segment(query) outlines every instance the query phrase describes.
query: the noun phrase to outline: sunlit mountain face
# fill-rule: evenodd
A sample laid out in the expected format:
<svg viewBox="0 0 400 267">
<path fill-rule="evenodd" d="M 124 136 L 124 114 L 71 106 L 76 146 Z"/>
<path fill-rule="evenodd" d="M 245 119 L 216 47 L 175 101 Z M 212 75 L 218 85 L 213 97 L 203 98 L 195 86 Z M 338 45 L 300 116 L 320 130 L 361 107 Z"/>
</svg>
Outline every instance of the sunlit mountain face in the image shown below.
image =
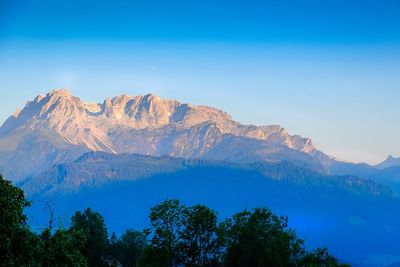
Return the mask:
<svg viewBox="0 0 400 267">
<path fill-rule="evenodd" d="M 243 125 L 235 121 L 226 113 L 215 108 L 180 103 L 172 100 L 165 100 L 151 94 L 143 96 L 117 96 L 112 99 L 108 98 L 102 103 L 86 103 L 73 96 L 67 90 L 51 91 L 45 96 L 38 96 L 33 100 L 28 102 L 22 110 L 17 110 L 4 124 L 0 129 L 0 148 L 3 152 L 1 159 L 5 172 L 14 180 L 20 180 L 34 172 L 42 171 L 55 164 L 74 159 L 85 151 L 101 151 L 115 154 L 128 153 L 135 153 L 147 155 L 213 159 L 239 162 L 264 161 L 280 161 L 289 159 L 301 165 L 308 165 L 315 169 L 324 169 L 315 157 L 319 153 L 314 147 L 310 139 L 301 137 L 297 135 L 291 136 L 280 126 L 263 126 Z M 38 152 L 31 154 L 26 154 L 27 150 Z M 21 157 L 26 161 L 21 166 Z M 19 168 L 14 168 L 15 164 L 19 164 Z M 24 157 L 17 156 L 23 152 Z M 12 169 L 12 173 L 8 173 L 8 169 Z"/>
<path fill-rule="evenodd" d="M 400 0 L 303 0 L 211 0 L 153 0 L 139 1 L 117 0 L 0 0 L 0 266 L 158 266 L 184 267 L 297 266 L 334 267 L 342 263 L 358 267 L 400 267 L 400 15 Z M 304 245 L 293 239 L 295 235 L 304 240 Z"/>
<path fill-rule="evenodd" d="M 174 100 L 166 100 L 152 94 L 141 96 L 129 96 L 125 95 L 108 98 L 101 103 L 86 103 L 64 89 L 50 92 L 43 96 L 38 96 L 8 118 L 0 128 L 0 165 L 9 179 L 22 188 L 29 199 L 35 203 L 29 211 L 32 228 L 38 227 L 48 220 L 48 214 L 43 212 L 43 203 L 50 201 L 59 217 L 68 218 L 76 211 L 90 206 L 104 214 L 111 231 L 121 233 L 130 227 L 142 229 L 148 226 L 147 213 L 152 206 L 165 199 L 177 198 L 189 204 L 204 203 L 215 209 L 225 218 L 242 209 L 266 206 L 278 214 L 289 215 L 290 223 L 308 243 L 310 248 L 327 246 L 333 253 L 345 261 L 376 264 L 370 257 L 385 261 L 388 251 L 394 255 L 400 248 L 397 241 L 400 236 L 400 217 L 397 212 L 400 206 L 395 175 L 400 175 L 395 166 L 386 169 L 382 164 L 394 163 L 395 159 L 390 159 L 376 167 L 365 164 L 356 164 L 340 161 L 319 151 L 308 138 L 290 134 L 279 125 L 267 126 L 244 125 L 232 119 L 229 114 L 213 107 L 184 104 Z"/>
</svg>

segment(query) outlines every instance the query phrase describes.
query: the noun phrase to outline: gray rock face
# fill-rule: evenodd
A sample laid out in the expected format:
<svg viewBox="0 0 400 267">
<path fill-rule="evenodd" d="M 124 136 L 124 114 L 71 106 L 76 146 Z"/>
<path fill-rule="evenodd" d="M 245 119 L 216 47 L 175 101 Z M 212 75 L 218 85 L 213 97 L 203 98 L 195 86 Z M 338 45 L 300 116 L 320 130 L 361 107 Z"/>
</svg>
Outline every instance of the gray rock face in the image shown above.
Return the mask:
<svg viewBox="0 0 400 267">
<path fill-rule="evenodd" d="M 18 181 L 29 175 L 44 171 L 53 165 L 69 161 L 88 151 L 100 151 L 117 154 L 124 153 L 132 153 L 156 156 L 165 156 L 191 158 L 205 158 L 243 162 L 262 161 L 292 161 L 317 170 L 322 167 L 313 155 L 317 152 L 310 139 L 288 134 L 286 130 L 279 126 L 263 126 L 243 125 L 233 120 L 229 114 L 211 107 L 183 104 L 173 100 L 165 100 L 151 94 L 143 96 L 128 96 L 124 95 L 106 99 L 103 103 L 85 103 L 65 90 L 55 90 L 28 102 L 22 110 L 18 110 L 6 120 L 0 129 L 0 167 L 11 180 Z"/>
</svg>

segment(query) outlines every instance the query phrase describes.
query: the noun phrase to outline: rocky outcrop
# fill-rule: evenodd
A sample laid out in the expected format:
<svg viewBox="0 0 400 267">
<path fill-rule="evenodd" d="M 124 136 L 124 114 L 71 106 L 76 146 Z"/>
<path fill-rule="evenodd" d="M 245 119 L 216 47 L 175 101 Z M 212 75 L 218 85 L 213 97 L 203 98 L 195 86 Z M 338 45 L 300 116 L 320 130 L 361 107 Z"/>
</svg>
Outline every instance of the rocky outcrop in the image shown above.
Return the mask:
<svg viewBox="0 0 400 267">
<path fill-rule="evenodd" d="M 215 108 L 181 103 L 174 100 L 166 100 L 152 94 L 141 96 L 129 96 L 125 95 L 108 98 L 102 103 L 87 103 L 70 94 L 67 89 L 51 91 L 44 96 L 38 96 L 8 118 L 0 129 L 0 165 L 11 178 L 18 179 L 76 156 L 80 153 L 88 151 L 101 151 L 118 154 L 123 153 L 135 153 L 156 156 L 168 156 L 190 158 L 216 158 L 222 160 L 247 161 L 269 161 L 294 160 L 318 167 L 318 163 L 312 162 L 312 154 L 316 152 L 311 140 L 297 135 L 292 136 L 281 126 L 265 126 L 243 125 L 233 120 L 229 114 Z M 7 173 L 9 166 L 15 166 L 15 155 L 23 155 L 25 152 L 27 159 L 19 171 Z M 40 155 L 31 161 L 28 155 L 35 157 L 33 151 Z M 240 154 L 246 155 L 240 158 Z"/>
</svg>

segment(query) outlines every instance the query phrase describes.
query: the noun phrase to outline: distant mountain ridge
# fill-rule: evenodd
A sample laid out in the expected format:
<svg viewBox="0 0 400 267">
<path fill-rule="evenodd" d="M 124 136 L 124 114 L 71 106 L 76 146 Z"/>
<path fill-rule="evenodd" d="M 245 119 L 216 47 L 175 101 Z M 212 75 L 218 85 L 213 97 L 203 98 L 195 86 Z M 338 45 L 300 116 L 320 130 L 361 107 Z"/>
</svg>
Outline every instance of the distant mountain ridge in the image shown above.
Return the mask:
<svg viewBox="0 0 400 267">
<path fill-rule="evenodd" d="M 390 155 L 386 160 L 375 166 L 375 167 L 379 169 L 383 169 L 391 167 L 400 167 L 400 158 L 396 158 Z"/>
<path fill-rule="evenodd" d="M 87 151 L 101 151 L 118 154 L 123 153 L 133 153 L 156 156 L 165 156 L 192 158 L 202 158 L 242 162 L 265 161 L 276 162 L 286 160 L 296 162 L 300 165 L 314 169 L 322 169 L 321 163 L 312 155 L 318 153 L 310 139 L 288 134 L 286 130 L 279 126 L 263 126 L 243 125 L 233 120 L 227 113 L 211 107 L 183 104 L 173 100 L 164 100 L 152 94 L 141 96 L 117 96 L 112 99 L 108 98 L 102 103 L 87 103 L 70 94 L 67 89 L 51 91 L 44 96 L 38 96 L 8 118 L 0 128 L 0 165 L 11 179 L 19 180 L 28 175 L 43 171 L 55 164 L 71 161 Z"/>
</svg>

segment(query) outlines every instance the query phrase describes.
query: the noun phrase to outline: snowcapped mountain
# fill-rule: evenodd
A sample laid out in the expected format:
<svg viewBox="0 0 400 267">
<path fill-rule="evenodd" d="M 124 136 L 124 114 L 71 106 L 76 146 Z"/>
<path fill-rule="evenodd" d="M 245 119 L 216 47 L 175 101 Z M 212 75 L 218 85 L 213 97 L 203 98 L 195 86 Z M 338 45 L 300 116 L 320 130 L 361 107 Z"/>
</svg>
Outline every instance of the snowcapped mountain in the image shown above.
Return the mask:
<svg viewBox="0 0 400 267">
<path fill-rule="evenodd" d="M 313 155 L 322 154 L 316 150 L 310 139 L 290 134 L 280 126 L 263 126 L 243 125 L 233 120 L 229 114 L 211 107 L 183 104 L 173 100 L 165 100 L 152 94 L 141 96 L 128 96 L 124 95 L 106 99 L 103 103 L 87 103 L 70 94 L 67 89 L 51 91 L 44 96 L 39 95 L 33 100 L 28 102 L 22 110 L 18 110 L 6 120 L 0 129 L 0 166 L 9 178 L 16 181 L 33 174 L 41 172 L 56 164 L 70 161 L 89 151 L 100 151 L 117 154 L 124 153 L 133 153 L 146 155 L 213 159 L 240 162 L 267 161 L 291 161 L 301 166 L 321 171 L 323 168 L 318 158 Z"/>
</svg>

